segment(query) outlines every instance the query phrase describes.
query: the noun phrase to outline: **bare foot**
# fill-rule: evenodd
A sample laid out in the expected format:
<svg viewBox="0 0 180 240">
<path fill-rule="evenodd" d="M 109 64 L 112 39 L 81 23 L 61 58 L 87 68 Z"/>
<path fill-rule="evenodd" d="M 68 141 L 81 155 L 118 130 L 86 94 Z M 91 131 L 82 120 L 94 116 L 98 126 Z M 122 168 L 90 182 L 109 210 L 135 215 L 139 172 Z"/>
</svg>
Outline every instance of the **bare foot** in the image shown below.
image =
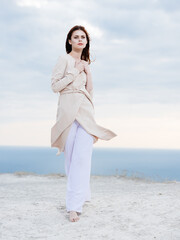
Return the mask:
<svg viewBox="0 0 180 240">
<path fill-rule="evenodd" d="M 76 211 L 70 211 L 70 217 L 69 218 L 71 222 L 75 222 L 79 220 L 79 218 Z"/>
</svg>

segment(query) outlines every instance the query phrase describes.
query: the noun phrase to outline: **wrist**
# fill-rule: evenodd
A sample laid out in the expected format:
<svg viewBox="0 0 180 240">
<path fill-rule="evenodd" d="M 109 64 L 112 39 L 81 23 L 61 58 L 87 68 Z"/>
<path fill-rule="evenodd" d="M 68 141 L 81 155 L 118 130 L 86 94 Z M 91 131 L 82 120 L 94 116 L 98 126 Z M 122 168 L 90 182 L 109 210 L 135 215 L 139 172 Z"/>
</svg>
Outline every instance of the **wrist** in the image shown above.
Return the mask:
<svg viewBox="0 0 180 240">
<path fill-rule="evenodd" d="M 91 72 L 90 71 L 86 71 L 86 73 L 89 77 L 91 74 Z"/>
</svg>

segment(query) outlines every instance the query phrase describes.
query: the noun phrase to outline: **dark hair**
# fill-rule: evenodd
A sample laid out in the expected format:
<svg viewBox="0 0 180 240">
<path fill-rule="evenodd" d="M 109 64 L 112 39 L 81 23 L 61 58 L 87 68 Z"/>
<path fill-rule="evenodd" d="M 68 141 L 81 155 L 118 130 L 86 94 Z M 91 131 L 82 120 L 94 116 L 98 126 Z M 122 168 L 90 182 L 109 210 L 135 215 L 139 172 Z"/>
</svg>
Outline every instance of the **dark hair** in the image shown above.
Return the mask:
<svg viewBox="0 0 180 240">
<path fill-rule="evenodd" d="M 77 30 L 81 30 L 86 34 L 87 42 L 86 47 L 83 49 L 81 57 L 82 60 L 88 61 L 89 65 L 92 61 L 90 60 L 89 51 L 90 43 L 90 39 L 89 35 L 86 30 L 85 27 L 84 27 L 80 25 L 74 25 L 76 26 L 72 27 L 67 35 L 66 42 L 66 46 L 65 44 L 67 54 L 71 52 L 72 50 L 72 46 L 70 45 L 68 40 L 71 40 L 72 33 Z"/>
</svg>

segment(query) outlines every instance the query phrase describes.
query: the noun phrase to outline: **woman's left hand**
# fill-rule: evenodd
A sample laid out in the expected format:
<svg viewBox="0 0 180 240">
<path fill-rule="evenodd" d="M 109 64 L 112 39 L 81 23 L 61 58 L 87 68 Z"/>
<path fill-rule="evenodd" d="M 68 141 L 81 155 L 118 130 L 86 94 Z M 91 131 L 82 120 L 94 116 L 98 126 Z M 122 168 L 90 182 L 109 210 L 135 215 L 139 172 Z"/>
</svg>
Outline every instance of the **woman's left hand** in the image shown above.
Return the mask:
<svg viewBox="0 0 180 240">
<path fill-rule="evenodd" d="M 83 60 L 80 61 L 84 64 L 84 70 L 86 74 L 90 74 L 90 69 L 87 61 Z"/>
</svg>

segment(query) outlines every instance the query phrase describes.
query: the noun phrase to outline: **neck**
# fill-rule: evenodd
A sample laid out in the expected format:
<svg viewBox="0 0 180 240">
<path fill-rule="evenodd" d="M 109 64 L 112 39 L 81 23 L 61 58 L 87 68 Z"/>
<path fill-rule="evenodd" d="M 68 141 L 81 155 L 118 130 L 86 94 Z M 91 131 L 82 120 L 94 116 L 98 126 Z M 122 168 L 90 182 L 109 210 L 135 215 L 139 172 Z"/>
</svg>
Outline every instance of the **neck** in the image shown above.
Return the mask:
<svg viewBox="0 0 180 240">
<path fill-rule="evenodd" d="M 82 51 L 78 51 L 72 50 L 69 54 L 76 59 L 80 60 L 81 58 Z"/>
</svg>

